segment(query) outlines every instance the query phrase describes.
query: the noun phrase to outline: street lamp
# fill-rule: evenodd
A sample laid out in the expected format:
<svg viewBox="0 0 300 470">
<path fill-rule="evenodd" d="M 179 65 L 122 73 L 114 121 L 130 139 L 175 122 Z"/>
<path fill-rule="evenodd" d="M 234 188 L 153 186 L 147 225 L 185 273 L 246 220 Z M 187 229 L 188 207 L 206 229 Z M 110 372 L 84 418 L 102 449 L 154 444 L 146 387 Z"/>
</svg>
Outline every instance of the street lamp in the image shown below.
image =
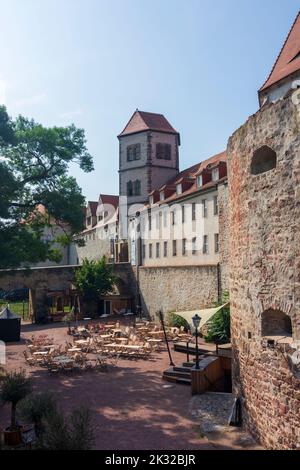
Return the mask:
<svg viewBox="0 0 300 470">
<path fill-rule="evenodd" d="M 200 325 L 201 319 L 201 318 L 197 313 L 192 319 L 195 330 L 196 344 L 196 369 L 199 369 L 199 357 L 198 340 L 198 330 Z"/>
</svg>

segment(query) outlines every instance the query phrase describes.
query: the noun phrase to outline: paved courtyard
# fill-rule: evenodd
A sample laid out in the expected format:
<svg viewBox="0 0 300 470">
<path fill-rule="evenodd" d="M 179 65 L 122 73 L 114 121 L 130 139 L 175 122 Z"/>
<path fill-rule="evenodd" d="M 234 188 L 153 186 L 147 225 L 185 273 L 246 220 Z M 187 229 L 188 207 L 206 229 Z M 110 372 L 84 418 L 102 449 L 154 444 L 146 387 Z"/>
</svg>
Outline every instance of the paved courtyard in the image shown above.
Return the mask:
<svg viewBox="0 0 300 470">
<path fill-rule="evenodd" d="M 120 359 L 116 367 L 112 367 L 108 372 L 84 372 L 80 374 L 52 376 L 44 369 L 27 366 L 24 359 L 25 339 L 41 332 L 52 336 L 56 344 L 70 340 L 65 327 L 58 325 L 39 327 L 25 324 L 22 330 L 22 341 L 18 344 L 12 344 L 7 347 L 7 370 L 25 368 L 32 378 L 34 391 L 49 390 L 56 395 L 59 403 L 64 411 L 68 412 L 77 406 L 86 405 L 92 410 L 97 427 L 96 449 L 113 450 L 141 450 L 179 449 L 190 450 L 197 449 L 234 448 L 226 437 L 215 444 L 207 439 L 200 431 L 199 418 L 190 411 L 191 399 L 190 386 L 169 384 L 161 379 L 162 371 L 169 366 L 167 351 L 158 352 L 149 360 L 132 361 Z M 0 408 L 0 426 L 7 424 L 9 413 L 8 407 Z M 172 352 L 175 363 L 181 364 L 185 356 L 180 353 Z"/>
</svg>

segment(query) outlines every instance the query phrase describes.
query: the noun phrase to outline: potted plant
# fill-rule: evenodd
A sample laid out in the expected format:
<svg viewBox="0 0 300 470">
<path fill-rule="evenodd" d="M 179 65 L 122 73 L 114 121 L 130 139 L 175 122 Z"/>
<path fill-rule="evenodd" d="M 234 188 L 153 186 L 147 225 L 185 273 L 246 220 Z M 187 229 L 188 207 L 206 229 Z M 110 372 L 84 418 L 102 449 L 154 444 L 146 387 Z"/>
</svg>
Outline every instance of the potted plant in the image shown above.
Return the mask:
<svg viewBox="0 0 300 470">
<path fill-rule="evenodd" d="M 18 372 L 14 371 L 6 375 L 4 379 L 1 384 L 0 394 L 0 398 L 3 403 L 11 403 L 11 422 L 9 427 L 5 429 L 4 434 L 4 443 L 9 446 L 15 446 L 21 444 L 21 428 L 17 424 L 16 417 L 16 413 L 17 405 L 19 401 L 25 398 L 31 391 L 31 382 L 29 378 L 27 378 L 25 372 L 23 371 Z"/>
</svg>

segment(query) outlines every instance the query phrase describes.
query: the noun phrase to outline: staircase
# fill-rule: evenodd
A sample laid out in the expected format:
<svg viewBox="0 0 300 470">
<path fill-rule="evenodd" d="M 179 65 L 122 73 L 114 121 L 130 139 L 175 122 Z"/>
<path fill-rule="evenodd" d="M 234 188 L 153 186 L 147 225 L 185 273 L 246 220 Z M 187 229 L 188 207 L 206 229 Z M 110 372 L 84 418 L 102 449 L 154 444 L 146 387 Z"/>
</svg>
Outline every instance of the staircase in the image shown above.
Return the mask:
<svg viewBox="0 0 300 470">
<path fill-rule="evenodd" d="M 186 362 L 179 366 L 175 366 L 168 369 L 163 372 L 163 376 L 162 378 L 167 381 L 174 383 L 178 383 L 187 385 L 191 385 L 191 369 L 194 365 L 194 362 Z"/>
</svg>

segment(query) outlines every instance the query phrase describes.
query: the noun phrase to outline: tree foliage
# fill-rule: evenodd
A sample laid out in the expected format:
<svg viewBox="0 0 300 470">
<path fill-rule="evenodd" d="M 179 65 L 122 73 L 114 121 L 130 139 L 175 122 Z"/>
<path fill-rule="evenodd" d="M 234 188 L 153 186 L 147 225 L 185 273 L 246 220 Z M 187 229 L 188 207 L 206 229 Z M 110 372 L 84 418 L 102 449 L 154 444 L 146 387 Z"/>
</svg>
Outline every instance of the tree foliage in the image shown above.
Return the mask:
<svg viewBox="0 0 300 470">
<path fill-rule="evenodd" d="M 5 107 L 0 106 L 0 268 L 15 267 L 23 263 L 32 263 L 48 259 L 58 261 L 61 253 L 55 248 L 55 244 L 68 244 L 72 236 L 80 232 L 83 226 L 83 214 L 84 198 L 75 179 L 67 174 L 70 164 L 76 163 L 85 173 L 93 170 L 92 158 L 87 149 L 84 130 L 78 129 L 73 125 L 66 127 L 57 127 L 47 128 L 36 122 L 20 116 L 13 121 L 8 115 Z M 60 226 L 63 235 L 51 241 L 43 239 L 44 227 L 51 229 L 55 226 Z M 46 207 L 46 213 L 41 213 L 37 209 L 39 205 Z"/>
<path fill-rule="evenodd" d="M 115 280 L 111 266 L 108 265 L 105 257 L 103 257 L 99 260 L 83 260 L 82 266 L 75 272 L 75 284 L 85 300 L 95 300 L 111 291 L 113 287 Z"/>
<path fill-rule="evenodd" d="M 228 305 L 217 312 L 208 323 L 207 328 L 207 334 L 204 339 L 209 342 L 217 342 L 221 344 L 229 343 L 231 337 L 230 330 L 230 306 Z M 221 304 L 216 304 L 216 306 L 220 306 L 229 303 L 229 292 L 224 292 L 222 296 Z"/>
<path fill-rule="evenodd" d="M 16 427 L 16 410 L 17 404 L 27 396 L 31 391 L 31 381 L 26 375 L 24 371 L 17 372 L 13 371 L 15 372 L 8 373 L 2 382 L 0 392 L 0 398 L 3 403 L 11 403 L 11 430 L 14 430 Z"/>
</svg>

